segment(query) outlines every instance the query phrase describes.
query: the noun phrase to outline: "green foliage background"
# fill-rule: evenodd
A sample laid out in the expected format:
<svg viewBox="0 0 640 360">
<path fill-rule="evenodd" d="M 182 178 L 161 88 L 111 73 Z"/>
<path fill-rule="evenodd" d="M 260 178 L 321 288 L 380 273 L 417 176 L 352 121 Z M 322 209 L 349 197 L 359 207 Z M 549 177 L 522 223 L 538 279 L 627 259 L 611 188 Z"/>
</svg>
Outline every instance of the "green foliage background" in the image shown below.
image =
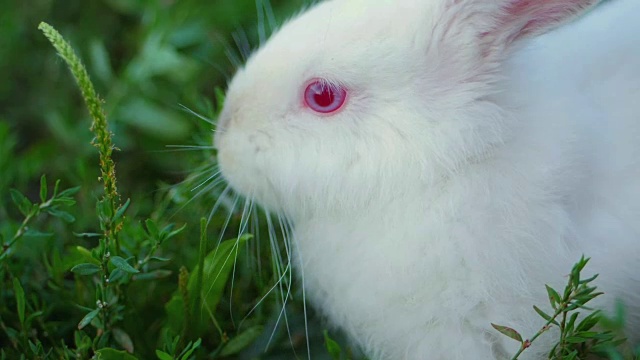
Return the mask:
<svg viewBox="0 0 640 360">
<path fill-rule="evenodd" d="M 226 234 L 219 234 L 227 216 L 223 210 L 214 217 L 207 231 L 208 240 L 200 250 L 200 217 L 207 216 L 217 195 L 209 192 L 194 198 L 194 181 L 176 185 L 214 160 L 212 151 L 168 151 L 167 145 L 211 145 L 211 125 L 181 109 L 180 103 L 212 119 L 217 112 L 216 89 L 223 89 L 235 66 L 229 58 L 241 58 L 245 40 L 255 48 L 258 42 L 256 1 L 252 0 L 0 0 L 0 72 L 5 78 L 0 83 L 0 235 L 6 244 L 18 230 L 24 217 L 13 202 L 11 189 L 16 189 L 34 203 L 39 202 L 41 175 L 46 174 L 50 197 L 55 179 L 60 179 L 60 190 L 80 186 L 75 205 L 36 216 L 25 234 L 0 258 L 0 345 L 3 358 L 88 358 L 97 353 L 107 360 L 122 353 L 95 352 L 100 348 L 129 349 L 140 359 L 157 359 L 156 349 L 176 356 L 200 337 L 201 343 L 187 358 L 287 359 L 307 356 L 304 315 L 298 292 L 287 307 L 288 330 L 281 319 L 268 351 L 264 350 L 283 306 L 275 296 L 268 296 L 241 325 L 241 321 L 272 287 L 275 281 L 268 249 L 259 249 L 255 240 L 243 240 L 233 278 L 233 292 L 229 282 L 221 284 L 215 319 L 204 320 L 202 329 L 184 333 L 175 345 L 166 330 L 177 317 L 166 305 L 180 297 L 179 274 L 194 273 L 200 255 L 213 252 L 218 238 L 231 239 L 238 235 L 239 217 L 233 216 Z M 69 41 L 85 64 L 98 93 L 105 101 L 104 105 L 118 151 L 113 153 L 122 201 L 131 200 L 120 236 L 126 262 L 158 278 L 137 281 L 129 274 L 120 279 L 122 288 L 113 325 L 118 329 L 105 336 L 95 321 L 77 331 L 79 322 L 96 306 L 97 277 L 80 273 L 93 271 L 91 265 L 71 273 L 73 266 L 94 261 L 100 244 L 96 237 L 75 235 L 101 232 L 96 202 L 103 194 L 96 149 L 89 144 L 94 136 L 89 129 L 91 120 L 76 85 L 64 63 L 37 27 L 42 20 L 52 25 Z M 309 331 L 313 358 L 326 358 L 322 328 L 311 313 Z M 303 5 L 304 0 L 272 0 L 275 17 L 279 23 Z M 154 224 L 160 229 L 175 223 L 173 230 L 186 226 L 183 231 L 159 243 L 152 234 Z M 153 255 L 171 260 L 135 263 Z M 329 339 L 334 354 L 338 354 L 337 345 Z M 59 203 L 71 204 L 70 198 Z"/>
</svg>

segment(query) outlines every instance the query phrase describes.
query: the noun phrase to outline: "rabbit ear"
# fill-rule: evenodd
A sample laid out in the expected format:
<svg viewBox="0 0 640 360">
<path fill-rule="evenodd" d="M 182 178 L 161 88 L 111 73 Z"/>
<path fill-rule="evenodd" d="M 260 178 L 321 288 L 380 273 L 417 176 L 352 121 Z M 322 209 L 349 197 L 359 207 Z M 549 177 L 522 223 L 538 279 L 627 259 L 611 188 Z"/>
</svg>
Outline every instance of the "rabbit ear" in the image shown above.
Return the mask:
<svg viewBox="0 0 640 360">
<path fill-rule="evenodd" d="M 575 17 L 582 14 L 601 1 L 599 0 L 500 0 L 496 2 L 500 8 L 493 28 L 483 35 L 491 37 L 494 45 L 507 45 L 514 41 L 524 37 L 534 36 L 543 33 L 571 20 Z M 473 2 L 482 0 L 470 0 Z"/>
<path fill-rule="evenodd" d="M 585 13 L 603 0 L 444 0 L 440 3 L 436 3 L 440 10 L 434 12 L 435 20 L 429 33 L 428 51 L 434 53 L 433 58 L 439 59 L 438 66 L 431 64 L 431 68 L 436 68 L 443 78 L 450 79 L 455 76 L 459 76 L 462 82 L 472 80 L 478 75 L 484 75 L 491 72 L 501 61 L 509 51 L 512 44 L 520 39 L 539 35 L 555 28 Z"/>
</svg>

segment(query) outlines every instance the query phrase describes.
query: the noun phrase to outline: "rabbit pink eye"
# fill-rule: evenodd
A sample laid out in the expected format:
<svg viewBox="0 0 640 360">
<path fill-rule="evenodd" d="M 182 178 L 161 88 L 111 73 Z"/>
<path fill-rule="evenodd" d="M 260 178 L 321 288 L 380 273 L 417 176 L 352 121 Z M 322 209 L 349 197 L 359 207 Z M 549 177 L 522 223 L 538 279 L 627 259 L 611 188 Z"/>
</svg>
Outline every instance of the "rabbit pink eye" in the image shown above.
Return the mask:
<svg viewBox="0 0 640 360">
<path fill-rule="evenodd" d="M 345 89 L 339 86 L 332 85 L 320 80 L 316 80 L 309 84 L 305 90 L 304 99 L 306 105 L 314 111 L 319 113 L 326 114 L 334 112 L 340 109 L 346 101 L 347 93 Z"/>
</svg>

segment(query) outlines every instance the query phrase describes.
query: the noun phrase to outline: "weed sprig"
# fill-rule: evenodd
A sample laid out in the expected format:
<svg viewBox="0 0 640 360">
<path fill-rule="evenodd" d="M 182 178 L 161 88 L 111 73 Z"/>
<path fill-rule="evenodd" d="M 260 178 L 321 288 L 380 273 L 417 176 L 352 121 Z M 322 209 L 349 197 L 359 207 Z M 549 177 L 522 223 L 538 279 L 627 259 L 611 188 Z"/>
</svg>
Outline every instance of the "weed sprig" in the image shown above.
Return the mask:
<svg viewBox="0 0 640 360">
<path fill-rule="evenodd" d="M 545 284 L 550 304 L 554 312 L 550 315 L 543 311 L 537 306 L 533 306 L 534 311 L 547 322 L 529 339 L 523 339 L 522 335 L 514 329 L 506 326 L 490 324 L 497 330 L 504 335 L 521 343 L 520 348 L 511 360 L 517 359 L 526 350 L 541 336 L 555 326 L 559 329 L 559 339 L 548 355 L 549 359 L 568 360 L 581 359 L 590 354 L 607 355 L 617 346 L 621 344 L 626 340 L 617 338 L 615 333 L 610 330 L 603 330 L 599 331 L 593 330 L 600 321 L 602 314 L 600 310 L 593 311 L 585 305 L 605 293 L 597 291 L 597 287 L 591 284 L 599 276 L 597 274 L 585 279 L 581 278 L 581 273 L 590 259 L 583 256 L 573 267 L 562 295 L 557 290 Z M 592 312 L 578 322 L 581 313 L 578 309 Z"/>
</svg>

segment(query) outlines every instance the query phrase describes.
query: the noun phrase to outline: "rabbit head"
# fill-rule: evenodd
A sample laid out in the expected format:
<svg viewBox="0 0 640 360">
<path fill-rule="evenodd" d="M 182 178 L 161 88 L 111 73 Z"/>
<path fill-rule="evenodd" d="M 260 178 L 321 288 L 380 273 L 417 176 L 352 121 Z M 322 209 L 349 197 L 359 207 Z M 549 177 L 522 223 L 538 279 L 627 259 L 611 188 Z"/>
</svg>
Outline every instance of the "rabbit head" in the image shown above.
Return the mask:
<svg viewBox="0 0 640 360">
<path fill-rule="evenodd" d="M 406 196 L 430 187 L 442 177 L 453 176 L 479 157 L 485 156 L 509 137 L 509 125 L 503 108 L 493 100 L 501 62 L 520 39 L 542 33 L 590 8 L 598 0 L 380 0 L 333 0 L 319 3 L 287 23 L 240 68 L 230 84 L 215 139 L 222 173 L 236 190 L 255 199 L 269 209 L 293 216 L 322 211 L 355 211 L 368 207 L 371 202 Z"/>
</svg>

